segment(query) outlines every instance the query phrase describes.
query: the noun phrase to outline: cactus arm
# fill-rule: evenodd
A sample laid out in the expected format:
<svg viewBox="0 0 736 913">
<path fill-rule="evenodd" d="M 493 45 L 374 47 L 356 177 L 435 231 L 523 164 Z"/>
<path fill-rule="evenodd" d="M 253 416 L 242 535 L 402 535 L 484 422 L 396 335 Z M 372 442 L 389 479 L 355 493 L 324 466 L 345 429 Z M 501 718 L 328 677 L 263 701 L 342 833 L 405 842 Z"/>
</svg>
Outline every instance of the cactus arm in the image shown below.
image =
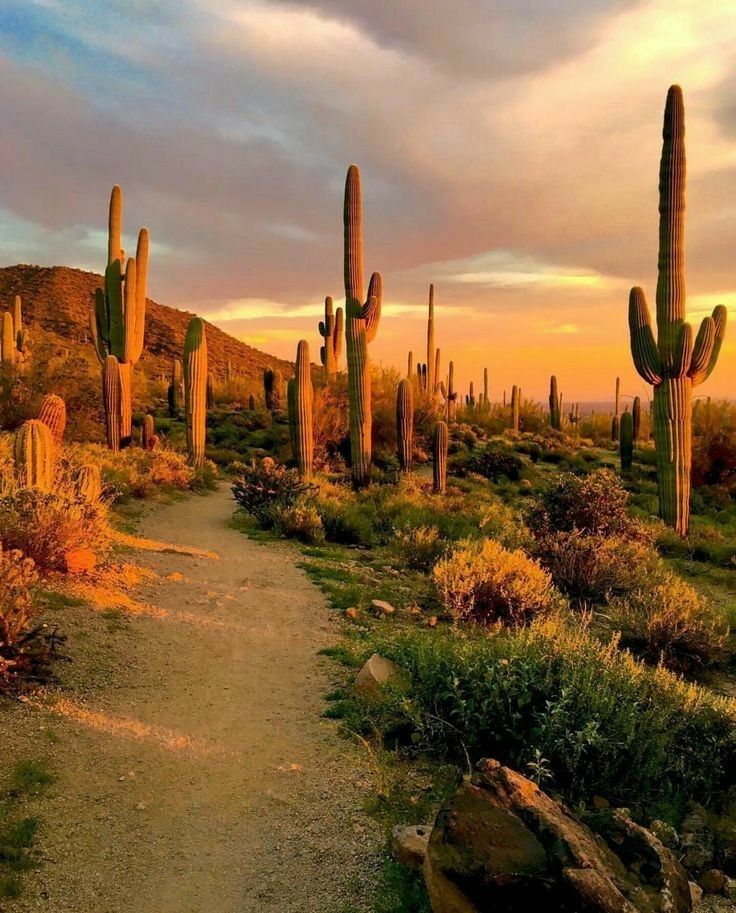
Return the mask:
<svg viewBox="0 0 736 913">
<path fill-rule="evenodd" d="M 692 380 L 694 385 L 698 385 L 706 381 L 714 369 L 718 359 L 725 334 L 727 322 L 727 309 L 722 305 L 718 305 L 714 310 L 712 314 L 712 319 L 714 327 L 714 338 L 713 345 L 706 366 L 697 373 L 691 372 Z"/>
<path fill-rule="evenodd" d="M 108 264 L 112 264 L 116 260 L 121 259 L 123 255 L 121 245 L 122 221 L 122 192 L 119 185 L 114 185 L 111 194 L 109 209 L 108 255 Z"/>
<path fill-rule="evenodd" d="M 632 357 L 636 368 L 641 377 L 649 383 L 656 385 L 662 382 L 661 364 L 658 351 L 652 330 L 650 314 L 643 291 L 640 287 L 633 287 L 630 293 L 629 304 L 629 318 L 630 338 Z"/>
<path fill-rule="evenodd" d="M 136 311 L 136 298 L 137 272 L 135 259 L 129 258 L 126 265 L 125 280 L 123 288 L 123 313 L 124 329 L 121 361 L 128 364 L 134 363 L 135 359 Z"/>
<path fill-rule="evenodd" d="M 710 361 L 715 342 L 716 332 L 715 322 L 712 317 L 705 317 L 701 323 L 694 345 L 688 372 L 694 383 L 699 382 L 695 379 L 703 375 Z"/>
<path fill-rule="evenodd" d="M 361 309 L 361 318 L 365 320 L 366 328 L 366 340 L 370 343 L 375 337 L 377 333 L 381 315 L 382 295 L 382 278 L 380 273 L 374 272 L 371 276 L 368 291 L 368 298 L 366 303 Z"/>
<path fill-rule="evenodd" d="M 687 322 L 682 322 L 678 342 L 673 356 L 672 371 L 672 375 L 676 377 L 683 377 L 687 375 L 690 367 L 693 354 L 693 337 L 692 326 Z"/>
<path fill-rule="evenodd" d="M 149 234 L 147 228 L 142 228 L 139 233 L 136 253 L 135 308 L 134 333 L 132 348 L 132 363 L 137 363 L 142 354 L 144 342 L 146 306 L 148 259 L 149 259 Z"/>
<path fill-rule="evenodd" d="M 335 315 L 335 324 L 333 336 L 333 345 L 336 368 L 342 355 L 343 348 L 344 328 L 344 312 L 342 308 L 337 308 Z"/>
<path fill-rule="evenodd" d="M 346 301 L 352 299 L 358 302 L 363 302 L 364 280 L 362 230 L 362 195 L 359 168 L 352 163 L 347 171 L 344 201 L 344 278 L 346 294 Z M 348 318 L 351 316 L 348 306 Z"/>
</svg>

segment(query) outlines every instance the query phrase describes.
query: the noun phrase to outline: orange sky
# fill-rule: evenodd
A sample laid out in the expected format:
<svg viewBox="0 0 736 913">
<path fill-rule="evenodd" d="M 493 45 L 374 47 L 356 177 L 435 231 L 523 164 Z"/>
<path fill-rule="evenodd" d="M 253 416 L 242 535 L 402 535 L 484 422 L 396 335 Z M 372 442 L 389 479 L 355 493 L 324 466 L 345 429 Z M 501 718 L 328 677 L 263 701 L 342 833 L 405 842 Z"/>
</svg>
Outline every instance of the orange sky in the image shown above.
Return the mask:
<svg viewBox="0 0 736 913">
<path fill-rule="evenodd" d="M 461 390 L 488 366 L 494 398 L 517 382 L 529 396 L 546 397 L 549 374 L 555 372 L 567 401 L 610 399 L 617 373 L 627 394 L 646 394 L 628 356 L 627 297 L 629 286 L 641 283 L 653 304 L 657 248 L 657 177 L 663 104 L 670 82 L 685 88 L 688 165 L 687 264 L 690 319 L 695 322 L 719 302 L 736 318 L 736 0 L 560 0 L 554 3 L 457 0 L 451 18 L 442 0 L 387 2 L 380 0 L 221 0 L 160 0 L 130 23 L 123 0 L 104 5 L 87 0 L 7 0 L 0 13 L 0 262 L 61 263 L 100 270 L 104 261 L 106 204 L 112 182 L 123 184 L 127 233 L 147 223 L 153 240 L 149 288 L 153 298 L 201 313 L 249 343 L 292 359 L 299 338 L 308 338 L 316 360 L 320 341 L 316 329 L 325 294 L 342 297 L 341 195 L 346 165 L 356 160 L 363 174 L 366 268 L 384 273 L 385 311 L 372 352 L 374 360 L 403 367 L 409 347 L 423 359 L 427 285 L 435 282 L 437 338 L 445 362 L 453 357 Z M 734 396 L 736 321 L 712 377 L 699 393 Z"/>
</svg>

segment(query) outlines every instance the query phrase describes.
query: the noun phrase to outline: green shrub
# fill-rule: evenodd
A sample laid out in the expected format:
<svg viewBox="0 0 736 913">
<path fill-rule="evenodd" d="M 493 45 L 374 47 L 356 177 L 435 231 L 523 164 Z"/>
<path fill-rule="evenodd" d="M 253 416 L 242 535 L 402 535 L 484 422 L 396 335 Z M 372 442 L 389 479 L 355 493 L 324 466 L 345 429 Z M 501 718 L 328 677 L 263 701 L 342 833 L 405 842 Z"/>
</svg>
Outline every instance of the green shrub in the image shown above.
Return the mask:
<svg viewBox="0 0 736 913">
<path fill-rule="evenodd" d="M 521 550 L 509 551 L 491 538 L 478 543 L 467 543 L 436 564 L 432 573 L 433 580 L 447 611 L 458 621 L 471 621 L 485 625 L 501 622 L 517 625 L 529 622 L 533 617 L 550 611 L 559 605 L 560 600 L 553 586 L 551 576 Z"/>
<path fill-rule="evenodd" d="M 471 452 L 468 457 L 465 470 L 475 473 L 495 482 L 503 478 L 513 482 L 519 480 L 526 465 L 523 459 L 507 447 L 499 443 L 495 442 Z"/>
<path fill-rule="evenodd" d="M 621 634 L 621 645 L 630 649 L 644 660 L 654 663 L 661 662 L 670 667 L 685 668 L 709 662 L 721 655 L 726 642 L 727 632 L 710 611 L 707 601 L 688 584 L 672 574 L 657 578 L 657 582 L 641 588 L 625 597 L 612 597 L 609 602 L 608 617 L 609 625 Z"/>
<path fill-rule="evenodd" d="M 516 630 L 501 629 L 491 637 L 465 628 L 462 633 L 420 630 L 389 632 L 374 639 L 370 646 L 409 671 L 414 685 L 406 699 L 388 699 L 375 722 L 406 735 L 408 742 L 463 765 L 487 755 L 520 771 L 540 756 L 547 759 L 552 776 L 551 786 L 573 801 L 602 794 L 611 802 L 668 814 L 691 801 L 713 805 L 736 783 L 736 702 L 685 682 L 663 668 L 649 668 L 618 649 L 615 641 L 605 646 L 580 627 L 571 628 L 556 615 Z"/>
<path fill-rule="evenodd" d="M 265 529 L 273 528 L 277 518 L 315 492 L 313 486 L 301 479 L 297 471 L 274 463 L 272 459 L 264 459 L 261 463 L 248 465 L 236 464 L 237 477 L 231 488 L 237 503 L 256 519 L 260 526 Z"/>
<path fill-rule="evenodd" d="M 439 529 L 435 526 L 420 526 L 396 530 L 395 538 L 392 547 L 406 565 L 412 569 L 427 571 L 445 554 L 448 548 L 448 543 L 440 535 Z"/>
<path fill-rule="evenodd" d="M 320 544 L 325 540 L 324 530 L 320 516 L 313 504 L 298 503 L 291 506 L 274 508 L 271 517 L 274 529 L 286 537 L 296 539 L 307 544 Z"/>
</svg>

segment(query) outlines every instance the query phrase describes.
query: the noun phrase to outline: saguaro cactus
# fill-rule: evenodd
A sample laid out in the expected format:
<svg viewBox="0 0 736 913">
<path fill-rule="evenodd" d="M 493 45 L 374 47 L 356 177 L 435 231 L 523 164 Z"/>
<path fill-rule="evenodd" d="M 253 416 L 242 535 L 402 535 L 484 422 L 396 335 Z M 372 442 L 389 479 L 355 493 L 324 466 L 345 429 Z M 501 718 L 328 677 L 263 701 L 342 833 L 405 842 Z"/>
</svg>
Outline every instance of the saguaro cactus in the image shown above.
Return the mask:
<svg viewBox="0 0 736 913">
<path fill-rule="evenodd" d="M 266 409 L 273 413 L 281 410 L 282 405 L 281 401 L 283 382 L 283 377 L 281 371 L 270 369 L 265 369 L 263 374 L 264 394 Z"/>
<path fill-rule="evenodd" d="M 427 334 L 427 389 L 430 395 L 434 393 L 439 380 L 437 367 L 435 359 L 436 350 L 435 343 L 434 312 L 434 285 L 430 284 L 429 288 L 428 309 Z"/>
<path fill-rule="evenodd" d="M 177 417 L 181 414 L 183 393 L 183 378 L 182 365 L 180 359 L 174 359 L 172 368 L 171 380 L 168 389 L 168 399 L 169 413 L 171 417 Z"/>
<path fill-rule="evenodd" d="M 325 374 L 328 378 L 338 373 L 339 361 L 342 351 L 342 344 L 344 329 L 344 318 L 342 308 L 338 308 L 335 313 L 333 309 L 333 300 L 328 295 L 325 299 L 325 319 L 319 323 L 319 332 L 325 341 L 320 350 L 320 358 L 325 370 Z"/>
<path fill-rule="evenodd" d="M 207 408 L 209 410 L 213 410 L 215 406 L 215 380 L 213 372 L 208 372 L 207 377 L 207 386 L 206 390 Z"/>
<path fill-rule="evenodd" d="M 727 313 L 722 305 L 717 306 L 710 317 L 704 318 L 694 341 L 691 325 L 685 321 L 684 227 L 686 162 L 683 96 L 679 85 L 669 88 L 665 110 L 659 184 L 659 250 L 656 301 L 657 339 L 655 343 L 649 311 L 643 291 L 638 286 L 631 290 L 629 302 L 629 320 L 632 356 L 638 373 L 654 387 L 654 428 L 661 518 L 683 536 L 687 534 L 689 522 L 691 475 L 692 423 L 692 387 L 705 381 L 714 369 L 725 333 Z"/>
<path fill-rule="evenodd" d="M 620 417 L 619 444 L 619 448 L 621 464 L 622 469 L 627 470 L 631 468 L 633 460 L 634 441 L 633 426 L 633 419 L 632 414 L 627 411 Z"/>
<path fill-rule="evenodd" d="M 562 426 L 562 417 L 560 405 L 560 397 L 558 393 L 557 377 L 553 375 L 550 378 L 549 408 L 550 412 L 550 424 L 553 429 L 560 431 Z"/>
<path fill-rule="evenodd" d="M 446 383 L 440 383 L 440 390 L 445 402 L 445 416 L 448 423 L 453 420 L 457 404 L 458 395 L 454 388 L 454 363 L 450 360 L 448 368 L 448 373 Z"/>
<path fill-rule="evenodd" d="M 124 447 L 130 442 L 132 431 L 131 370 L 142 354 L 144 338 L 149 240 L 148 229 L 140 228 L 135 258 L 129 258 L 123 270 L 124 252 L 121 247 L 122 193 L 117 184 L 112 190 L 109 212 L 108 263 L 104 278 L 104 289 L 97 288 L 95 304 L 90 313 L 90 329 L 97 356 L 103 366 L 110 354 L 117 359 L 121 378 L 121 442 Z"/>
<path fill-rule="evenodd" d="M 640 397 L 636 396 L 634 399 L 632 409 L 633 433 L 633 440 L 635 444 L 640 440 L 641 427 L 641 404 Z"/>
<path fill-rule="evenodd" d="M 16 349 L 12 315 L 9 311 L 2 314 L 2 320 L 0 328 L 0 355 L 3 364 L 10 366 L 15 365 L 16 355 Z"/>
<path fill-rule="evenodd" d="M 121 375 L 118 360 L 114 355 L 109 355 L 104 361 L 102 373 L 103 403 L 105 418 L 106 435 L 108 447 L 114 452 L 119 452 L 121 443 L 121 404 L 122 394 Z"/>
<path fill-rule="evenodd" d="M 514 384 L 512 388 L 511 402 L 512 424 L 512 430 L 518 433 L 520 425 L 520 389 Z"/>
<path fill-rule="evenodd" d="M 314 436 L 313 431 L 313 389 L 308 342 L 301 340 L 298 344 L 297 348 L 294 385 L 294 407 L 293 412 L 295 425 L 294 438 L 296 445 L 296 451 L 295 455 L 299 474 L 306 479 L 312 475 L 313 469 Z"/>
<path fill-rule="evenodd" d="M 433 438 L 433 487 L 434 493 L 441 494 L 445 493 L 446 489 L 448 442 L 448 429 L 446 423 L 441 421 L 435 427 Z"/>
<path fill-rule="evenodd" d="M 48 426 L 51 431 L 56 445 L 60 445 L 62 441 L 66 425 L 66 406 L 64 400 L 60 397 L 54 394 L 47 394 L 43 398 L 39 412 L 38 419 Z"/>
<path fill-rule="evenodd" d="M 407 378 L 412 381 L 414 377 L 414 372 L 413 351 L 409 351 L 407 358 Z"/>
<path fill-rule="evenodd" d="M 205 455 L 208 355 L 204 321 L 198 317 L 193 317 L 189 324 L 185 338 L 183 364 L 185 404 L 187 431 L 187 447 L 190 460 L 197 470 L 203 467 Z"/>
<path fill-rule="evenodd" d="M 256 402 L 254 394 L 250 393 L 248 399 L 248 407 L 249 411 L 255 411 L 256 407 Z"/>
<path fill-rule="evenodd" d="M 349 418 L 351 453 L 351 473 L 353 484 L 359 488 L 369 483 L 372 452 L 371 437 L 372 426 L 371 403 L 371 381 L 368 345 L 376 336 L 381 314 L 382 280 L 379 273 L 373 273 L 369 283 L 367 299 L 363 301 L 364 277 L 362 230 L 362 203 L 360 174 L 357 165 L 350 165 L 346 178 L 344 204 L 344 276 L 346 300 L 346 343 L 348 370 Z"/>
<path fill-rule="evenodd" d="M 14 461 L 16 478 L 19 486 L 25 488 L 37 488 L 44 491 L 51 491 L 55 473 L 55 445 L 51 431 L 45 423 L 37 419 L 32 419 L 23 423 L 16 432 L 14 438 Z"/>
<path fill-rule="evenodd" d="M 414 417 L 413 402 L 413 390 L 410 380 L 403 379 L 398 383 L 396 406 L 397 450 L 399 465 L 402 472 L 410 474 L 412 466 L 413 442 L 413 421 Z"/>
<path fill-rule="evenodd" d="M 13 330 L 17 355 L 23 357 L 26 352 L 26 333 L 23 325 L 22 310 L 22 301 L 20 295 L 15 295 L 12 315 L 13 325 Z"/>
<path fill-rule="evenodd" d="M 147 413 L 144 417 L 141 433 L 141 444 L 144 450 L 151 451 L 155 450 L 159 442 L 159 438 L 155 431 L 155 421 L 154 416 Z"/>
<path fill-rule="evenodd" d="M 489 379 L 488 368 L 484 366 L 483 381 L 483 403 L 486 410 L 490 409 L 489 388 Z"/>
</svg>

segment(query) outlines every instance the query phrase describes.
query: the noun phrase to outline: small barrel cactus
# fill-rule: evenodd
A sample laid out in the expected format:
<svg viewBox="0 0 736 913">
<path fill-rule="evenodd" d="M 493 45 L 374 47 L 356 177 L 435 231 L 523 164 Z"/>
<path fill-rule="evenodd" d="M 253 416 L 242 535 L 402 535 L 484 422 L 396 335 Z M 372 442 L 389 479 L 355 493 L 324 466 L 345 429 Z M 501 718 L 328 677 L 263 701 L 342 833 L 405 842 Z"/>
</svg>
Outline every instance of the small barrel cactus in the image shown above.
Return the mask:
<svg viewBox="0 0 736 913">
<path fill-rule="evenodd" d="M 409 380 L 403 379 L 398 383 L 396 407 L 397 446 L 399 466 L 402 472 L 411 473 L 413 448 L 413 389 Z"/>
<path fill-rule="evenodd" d="M 206 435 L 208 354 L 204 320 L 195 316 L 190 322 L 185 336 L 183 366 L 186 422 L 187 426 L 187 449 L 191 463 L 199 470 L 204 466 Z"/>
<path fill-rule="evenodd" d="M 155 423 L 154 416 L 150 414 L 145 414 L 141 431 L 141 444 L 144 450 L 153 451 L 157 446 L 159 439 L 155 432 Z"/>
<path fill-rule="evenodd" d="M 84 464 L 77 469 L 74 475 L 74 483 L 77 494 L 84 500 L 93 503 L 99 502 L 102 492 L 102 482 L 99 467 L 94 464 Z"/>
<path fill-rule="evenodd" d="M 14 459 L 16 479 L 19 486 L 25 488 L 35 488 L 45 491 L 50 491 L 54 482 L 56 459 L 56 448 L 51 430 L 45 423 L 37 419 L 32 419 L 23 423 L 16 432 L 14 438 Z"/>
<path fill-rule="evenodd" d="M 437 494 L 444 494 L 446 490 L 447 470 L 448 440 L 448 428 L 446 423 L 442 421 L 435 426 L 433 438 L 433 491 Z"/>
<path fill-rule="evenodd" d="M 65 403 L 62 398 L 54 394 L 47 394 L 43 398 L 39 412 L 38 419 L 46 424 L 51 431 L 57 446 L 61 444 L 63 438 L 67 420 Z"/>
</svg>

